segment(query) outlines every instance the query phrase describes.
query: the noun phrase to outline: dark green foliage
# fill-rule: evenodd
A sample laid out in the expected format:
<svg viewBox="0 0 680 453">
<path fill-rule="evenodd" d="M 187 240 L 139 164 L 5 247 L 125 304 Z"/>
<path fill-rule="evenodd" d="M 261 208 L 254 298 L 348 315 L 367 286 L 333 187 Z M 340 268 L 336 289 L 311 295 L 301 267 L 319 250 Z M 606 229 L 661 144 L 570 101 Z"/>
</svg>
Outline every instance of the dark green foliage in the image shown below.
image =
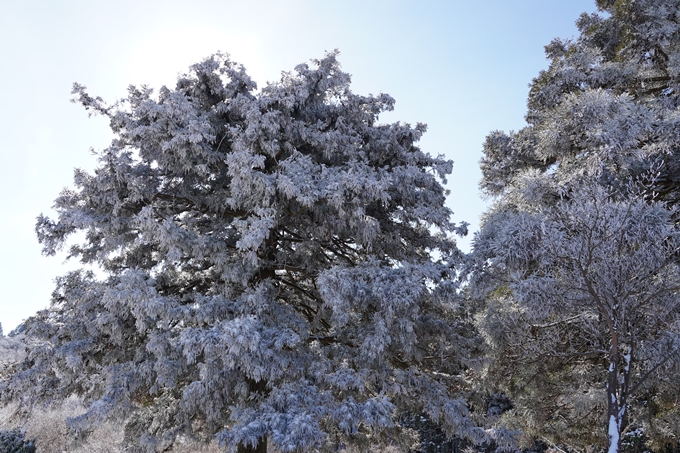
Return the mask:
<svg viewBox="0 0 680 453">
<path fill-rule="evenodd" d="M 23 431 L 16 429 L 14 430 L 0 430 L 0 453 L 36 453 L 36 448 L 32 440 L 25 440 Z"/>
<path fill-rule="evenodd" d="M 622 453 L 680 453 L 680 442 L 668 442 L 662 445 L 655 446 L 649 436 L 645 432 L 643 428 L 637 428 L 628 432 L 622 437 L 621 446 Z"/>
<path fill-rule="evenodd" d="M 621 444 L 622 451 L 626 453 L 643 453 L 647 451 L 646 445 L 649 439 L 642 429 L 636 429 L 625 434 L 622 439 Z"/>
<path fill-rule="evenodd" d="M 446 436 L 438 425 L 434 423 L 422 414 L 407 414 L 402 417 L 401 422 L 404 426 L 413 429 L 418 432 L 420 440 L 420 444 L 418 448 L 414 453 L 438 453 L 449 452 L 456 447 L 453 447 L 461 442 L 457 438 L 447 440 Z"/>
</svg>

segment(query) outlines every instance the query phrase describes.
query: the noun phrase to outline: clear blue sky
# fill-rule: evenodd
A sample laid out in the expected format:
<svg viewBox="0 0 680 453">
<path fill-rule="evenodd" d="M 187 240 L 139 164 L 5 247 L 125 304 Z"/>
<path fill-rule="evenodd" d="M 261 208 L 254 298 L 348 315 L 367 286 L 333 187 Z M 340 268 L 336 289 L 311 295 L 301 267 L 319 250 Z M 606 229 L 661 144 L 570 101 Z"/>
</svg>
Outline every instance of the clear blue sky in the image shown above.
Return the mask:
<svg viewBox="0 0 680 453">
<path fill-rule="evenodd" d="M 128 84 L 169 85 L 191 64 L 219 50 L 230 53 L 234 60 L 243 64 L 260 86 L 299 63 L 323 56 L 325 50 L 339 49 L 342 68 L 353 75 L 353 90 L 360 94 L 387 92 L 397 100 L 395 111 L 382 117 L 382 121 L 426 122 L 430 128 L 420 145 L 431 154 L 444 154 L 455 162 L 453 175 L 449 178 L 450 202 L 456 221 L 469 221 L 473 232 L 486 205 L 478 196 L 480 145 L 491 130 L 516 130 L 523 126 L 528 82 L 547 66 L 542 47 L 555 37 L 576 37 L 574 22 L 582 11 L 594 12 L 594 0 L 454 0 L 442 1 L 358 0 L 331 1 L 319 0 L 166 0 L 160 1 L 36 0 L 0 1 L 0 87 L 0 150 L 2 157 L 0 184 L 2 189 L 0 321 L 6 334 L 28 316 L 47 306 L 55 277 L 78 265 L 64 262 L 64 256 L 42 257 L 33 229 L 36 215 L 51 213 L 52 202 L 62 188 L 70 186 L 74 167 L 93 169 L 96 163 L 88 148 L 103 149 L 111 139 L 105 118 L 88 118 L 83 109 L 69 102 L 73 81 L 88 86 L 90 93 L 112 101 L 125 95 Z M 462 240 L 461 248 L 468 249 L 469 240 Z"/>
</svg>

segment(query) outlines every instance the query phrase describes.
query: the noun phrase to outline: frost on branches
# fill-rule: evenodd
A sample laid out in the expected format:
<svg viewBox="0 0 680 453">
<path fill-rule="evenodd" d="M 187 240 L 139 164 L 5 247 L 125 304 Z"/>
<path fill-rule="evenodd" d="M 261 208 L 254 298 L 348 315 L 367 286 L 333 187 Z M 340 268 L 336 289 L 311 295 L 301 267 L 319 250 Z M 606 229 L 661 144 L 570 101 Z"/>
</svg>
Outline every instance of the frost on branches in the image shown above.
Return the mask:
<svg viewBox="0 0 680 453">
<path fill-rule="evenodd" d="M 25 357 L 25 344 L 23 341 L 23 335 L 19 334 L 12 336 L 4 336 L 2 326 L 0 323 L 0 395 L 3 389 L 3 381 L 14 372 L 19 363 L 23 361 Z"/>
<path fill-rule="evenodd" d="M 378 123 L 378 115 L 393 108 L 394 100 L 387 95 L 359 96 L 349 91 L 350 76 L 341 71 L 334 52 L 310 66 L 304 64 L 259 91 L 243 69 L 220 54 L 193 66 L 190 73 L 179 78 L 176 89 L 131 87 L 127 99 L 108 106 L 77 84 L 73 92 L 86 110 L 107 116 L 116 138 L 100 156 L 100 164 L 93 174 L 75 171 L 75 189 L 64 190 L 56 200 L 57 219 L 40 216 L 36 229 L 46 255 L 54 254 L 74 232 L 83 232 L 85 239 L 70 248 L 70 256 L 105 270 L 103 279 L 81 270 L 59 278 L 51 307 L 27 322 L 27 333 L 47 341 L 31 351 L 23 371 L 9 384 L 13 393 L 30 392 L 44 399 L 62 399 L 74 393 L 86 396 L 90 409 L 73 424 L 82 430 L 104 418 L 127 417 L 126 436 L 141 452 L 167 448 L 180 434 L 209 439 L 214 435 L 230 451 L 265 451 L 268 443 L 281 452 L 336 449 L 352 443 L 399 443 L 398 415 L 402 410 L 421 411 L 448 432 L 480 440 L 483 435 L 466 416 L 466 404 L 450 391 L 461 386 L 461 357 L 469 341 L 450 315 L 456 289 L 450 278 L 460 257 L 452 234 L 465 232 L 465 225 L 452 224 L 441 181 L 452 170 L 452 162 L 423 153 L 416 145 L 426 126 Z"/>
<path fill-rule="evenodd" d="M 524 412 L 520 423 L 527 434 L 549 437 L 582 448 L 595 444 L 617 450 L 624 431 L 644 427 L 659 448 L 667 441 L 677 442 L 680 414 L 675 403 L 680 394 L 674 374 L 678 372 L 678 274 L 677 227 L 680 191 L 680 2 L 660 0 L 615 1 L 597 0 L 600 13 L 583 15 L 576 21 L 581 34 L 574 40 L 555 40 L 545 48 L 551 66 L 533 81 L 528 100 L 527 126 L 516 133 L 491 132 L 484 147 L 482 190 L 497 200 L 475 241 L 472 292 L 485 304 L 480 323 L 491 344 L 489 381 L 502 386 Z M 602 428 L 593 433 L 593 423 Z"/>
<path fill-rule="evenodd" d="M 600 12 L 589 15 L 584 13 L 576 22 L 581 34 L 576 40 L 554 40 L 544 48 L 551 66 L 532 81 L 528 102 L 527 126 L 516 133 L 492 132 L 487 138 L 481 163 L 483 175 L 481 187 L 488 194 L 498 196 L 530 170 L 553 175 L 555 181 L 565 184 L 579 180 L 585 172 L 600 171 L 600 183 L 618 186 L 627 183 L 629 177 L 644 174 L 650 167 L 661 163 L 655 189 L 658 197 L 670 203 L 680 202 L 680 113 L 680 5 L 677 1 L 657 0 L 642 0 L 619 2 L 612 0 L 597 0 Z"/>
<path fill-rule="evenodd" d="M 633 196 L 619 197 L 599 187 L 582 185 L 570 199 L 558 202 L 555 206 L 532 212 L 515 211 L 495 214 L 477 238 L 476 249 L 479 258 L 486 257 L 485 272 L 493 276 L 477 289 L 487 286 L 489 307 L 480 325 L 505 368 L 493 371 L 505 375 L 518 394 L 532 386 L 541 393 L 544 400 L 534 407 L 543 411 L 548 420 L 535 421 L 555 425 L 554 429 L 584 430 L 579 436 L 590 436 L 593 428 L 583 423 L 593 416 L 604 417 L 611 452 L 618 451 L 621 436 L 644 417 L 643 406 L 630 410 L 631 402 L 639 404 L 664 385 L 672 389 L 680 366 L 680 268 L 675 258 L 680 250 L 680 233 L 672 220 L 675 213 L 660 203 Z M 521 363 L 523 370 L 512 371 Z"/>
</svg>

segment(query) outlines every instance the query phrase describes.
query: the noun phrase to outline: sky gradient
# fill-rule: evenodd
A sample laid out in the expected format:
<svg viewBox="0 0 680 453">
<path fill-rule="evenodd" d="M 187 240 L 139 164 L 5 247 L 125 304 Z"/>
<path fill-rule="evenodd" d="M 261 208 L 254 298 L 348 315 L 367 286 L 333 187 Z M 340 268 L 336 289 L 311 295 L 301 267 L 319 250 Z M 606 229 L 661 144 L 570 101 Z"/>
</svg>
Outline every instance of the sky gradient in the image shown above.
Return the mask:
<svg viewBox="0 0 680 453">
<path fill-rule="evenodd" d="M 129 1 L 26 0 L 0 2 L 1 101 L 0 106 L 2 213 L 0 248 L 3 257 L 0 272 L 0 321 L 6 334 L 24 319 L 48 305 L 54 278 L 79 265 L 64 261 L 65 255 L 42 257 L 34 231 L 35 218 L 41 213 L 53 216 L 52 203 L 62 189 L 71 186 L 74 167 L 93 170 L 97 161 L 88 149 L 102 150 L 113 138 L 103 117 L 90 118 L 82 108 L 69 102 L 73 82 L 87 86 L 89 93 L 111 102 L 125 96 L 128 85 L 173 86 L 178 74 L 216 51 L 228 52 L 234 61 L 242 63 L 260 87 L 279 78 L 281 73 L 337 48 L 343 69 L 352 74 L 354 93 L 388 93 L 396 99 L 396 110 L 380 117 L 382 122 L 425 122 L 430 126 L 420 146 L 432 155 L 442 154 L 456 162 L 447 187 L 452 191 L 448 203 L 455 213 L 454 221 L 469 221 L 471 234 L 459 244 L 465 251 L 487 203 L 478 197 L 479 162 L 483 140 L 491 130 L 517 130 L 523 126 L 529 82 L 548 66 L 542 48 L 555 37 L 570 38 L 578 34 L 574 24 L 580 13 L 595 11 L 593 0 L 556 0 L 418 1 L 346 0 L 342 2 L 315 0 L 201 0 Z"/>
</svg>

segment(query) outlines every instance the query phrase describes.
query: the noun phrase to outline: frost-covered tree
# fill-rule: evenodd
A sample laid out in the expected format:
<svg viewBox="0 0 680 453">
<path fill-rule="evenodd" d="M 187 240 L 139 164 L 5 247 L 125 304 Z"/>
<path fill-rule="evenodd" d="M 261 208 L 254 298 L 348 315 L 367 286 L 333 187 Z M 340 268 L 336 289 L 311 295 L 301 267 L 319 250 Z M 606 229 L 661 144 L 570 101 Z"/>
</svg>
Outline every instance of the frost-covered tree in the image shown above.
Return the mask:
<svg viewBox="0 0 680 453">
<path fill-rule="evenodd" d="M 488 336 L 498 362 L 495 378 L 505 377 L 509 392 L 520 394 L 526 385 L 538 392 L 534 397 L 542 398 L 533 410 L 548 411 L 544 423 L 563 431 L 569 441 L 586 441 L 595 419 L 604 419 L 610 452 L 618 451 L 622 434 L 635 426 L 640 427 L 650 414 L 644 412 L 654 400 L 659 403 L 665 398 L 653 393 L 664 388 L 666 404 L 680 396 L 676 381 L 680 368 L 680 268 L 675 258 L 680 250 L 680 234 L 673 221 L 674 212 L 659 202 L 650 202 L 642 197 L 618 198 L 600 187 L 583 185 L 568 199 L 542 210 L 495 213 L 477 238 L 475 250 L 488 280 L 477 284 L 477 290 L 486 289 L 489 306 L 479 324 Z M 568 439 L 578 433 L 579 439 Z"/>
<path fill-rule="evenodd" d="M 22 372 L 14 375 L 5 396 L 33 394 L 45 400 L 62 399 L 73 393 L 86 397 L 88 411 L 72 423 L 82 430 L 104 418 L 127 418 L 127 443 L 142 451 L 161 451 L 179 436 L 216 437 L 228 451 L 265 452 L 268 443 L 281 452 L 336 450 L 353 443 L 399 443 L 398 414 L 405 410 L 423 412 L 447 432 L 479 440 L 485 435 L 466 417 L 466 403 L 453 392 L 463 387 L 461 358 L 471 343 L 467 328 L 452 315 L 456 287 L 451 278 L 460 257 L 452 234 L 465 232 L 465 226 L 452 223 L 441 181 L 451 171 L 452 163 L 421 151 L 415 144 L 426 129 L 424 124 L 380 124 L 377 115 L 394 107 L 389 95 L 362 96 L 351 93 L 349 75 L 341 71 L 334 52 L 310 66 L 304 64 L 258 91 L 244 69 L 220 54 L 193 66 L 189 74 L 180 77 L 174 89 L 162 87 L 155 96 L 149 87 L 130 87 L 128 97 L 111 106 L 87 94 L 85 87 L 74 85 L 75 97 L 87 110 L 108 117 L 116 139 L 99 156 L 99 166 L 92 174 L 76 170 L 73 189 L 65 189 L 55 201 L 56 220 L 40 216 L 35 230 L 48 256 L 74 238 L 69 257 L 100 267 L 103 277 L 81 270 L 59 278 L 51 306 L 25 323 L 26 334 L 45 341 L 30 351 Z"/>
<path fill-rule="evenodd" d="M 527 126 L 518 132 L 492 132 L 487 138 L 481 163 L 483 178 L 480 186 L 488 195 L 499 196 L 530 171 L 548 175 L 555 184 L 566 185 L 578 180 L 586 173 L 598 172 L 602 185 L 624 186 L 630 177 L 645 174 L 652 167 L 658 167 L 655 190 L 658 197 L 672 204 L 680 201 L 680 115 L 680 2 L 664 0 L 641 0 L 629 1 L 597 0 L 600 13 L 583 14 L 576 23 L 581 33 L 575 40 L 555 40 L 545 47 L 547 56 L 551 61 L 549 69 L 541 73 L 532 83 L 528 99 Z"/>
<path fill-rule="evenodd" d="M 581 34 L 574 40 L 555 40 L 545 48 L 551 66 L 534 80 L 529 91 L 527 126 L 516 133 L 491 132 L 484 145 L 482 190 L 497 201 L 485 216 L 481 230 L 474 243 L 472 293 L 486 304 L 479 324 L 487 334 L 495 362 L 489 361 L 489 380 L 511 394 L 525 430 L 583 445 L 599 437 L 589 438 L 592 424 L 599 420 L 603 429 L 599 439 L 611 438 L 611 448 L 618 448 L 619 434 L 635 423 L 643 425 L 653 439 L 670 438 L 679 431 L 679 414 L 673 402 L 678 395 L 677 384 L 654 367 L 669 352 L 667 367 L 678 366 L 671 339 L 677 333 L 674 266 L 679 257 L 674 248 L 676 209 L 680 196 L 680 2 L 659 0 L 614 1 L 598 0 L 599 13 L 582 15 L 576 23 Z M 625 365 L 629 349 L 634 366 L 627 372 Z M 630 345 L 630 338 L 644 338 L 645 345 Z M 599 263 L 586 266 L 583 252 Z M 667 320 L 667 326 L 651 322 L 657 316 Z M 626 210 L 635 211 L 635 219 L 626 216 Z M 576 297 L 592 283 L 592 290 Z"/>
<path fill-rule="evenodd" d="M 14 336 L 4 336 L 1 323 L 0 325 L 0 391 L 2 391 L 2 379 L 7 377 L 12 374 L 16 366 L 25 359 L 26 345 L 23 339 L 23 335 L 19 334 Z"/>
</svg>

